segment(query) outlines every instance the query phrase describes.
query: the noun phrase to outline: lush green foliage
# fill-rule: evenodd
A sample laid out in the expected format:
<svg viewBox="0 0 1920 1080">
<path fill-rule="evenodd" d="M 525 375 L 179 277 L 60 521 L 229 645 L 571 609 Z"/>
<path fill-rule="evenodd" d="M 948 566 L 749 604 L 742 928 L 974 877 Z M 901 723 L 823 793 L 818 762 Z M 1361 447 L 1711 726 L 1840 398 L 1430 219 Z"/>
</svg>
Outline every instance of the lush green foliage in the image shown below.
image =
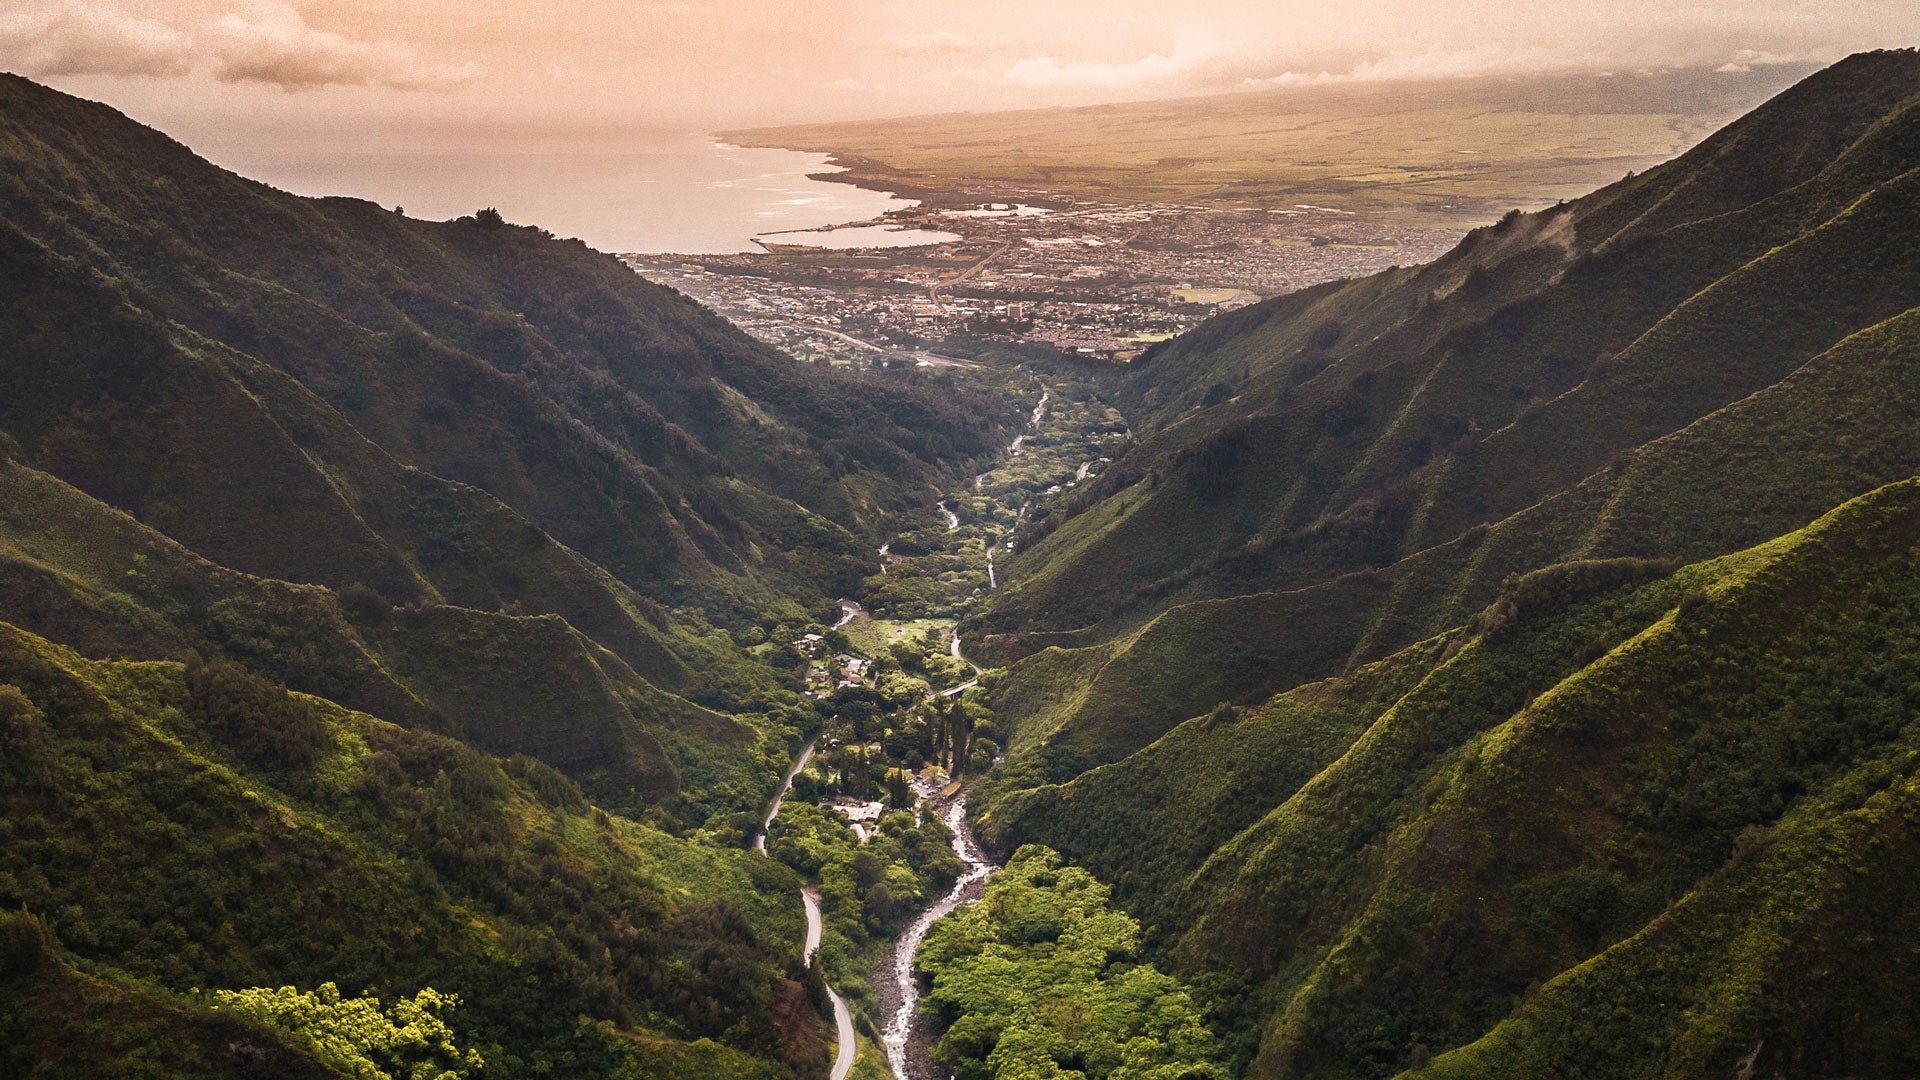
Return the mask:
<svg viewBox="0 0 1920 1080">
<path fill-rule="evenodd" d="M 1920 267 L 1912 207 L 1920 192 L 1920 57 L 1907 51 L 1859 55 L 1819 73 L 1674 161 L 1570 203 L 1478 230 L 1436 263 L 1305 291 L 1224 316 L 1136 360 L 1111 395 L 1140 435 L 1132 449 L 1067 501 L 1050 536 L 1008 563 L 975 641 L 982 655 L 1033 660 L 1011 670 L 994 703 L 1024 740 L 1056 742 L 1032 775 L 1057 780 L 1131 752 L 1221 700 L 1247 702 L 1369 662 L 1462 624 L 1495 600 L 1507 577 L 1588 558 L 1711 558 L 1791 531 L 1848 498 L 1920 470 L 1907 419 L 1920 399 Z M 1091 668 L 1088 688 L 1055 689 L 1059 671 Z M 1043 658 L 1047 646 L 1090 653 L 1085 662 Z M 1205 405 L 1207 388 L 1225 381 L 1235 393 Z"/>
<path fill-rule="evenodd" d="M 1138 924 L 1109 906 L 1107 889 L 1083 869 L 1062 866 L 1056 852 L 1030 845 L 1019 850 L 989 882 L 983 899 L 934 925 L 916 957 L 916 966 L 933 979 L 924 1007 L 934 1012 L 944 1030 L 933 1052 L 936 1060 L 968 1080 L 1180 1080 L 1225 1079 L 1218 1046 L 1187 986 L 1138 960 Z"/>
<path fill-rule="evenodd" d="M 443 995 L 429 987 L 383 1010 L 377 997 L 343 998 L 331 981 L 305 993 L 290 987 L 214 991 L 212 1008 L 243 1013 L 288 1034 L 294 1041 L 310 1046 L 320 1059 L 357 1080 L 465 1080 L 485 1064 L 476 1050 L 460 1051 L 441 1013 L 459 1007 L 458 996 Z"/>
<path fill-rule="evenodd" d="M 917 823 L 911 810 L 893 810 L 882 815 L 864 844 L 839 815 L 796 797 L 785 803 L 769 834 L 768 853 L 812 883 L 819 895 L 824 920 L 820 959 L 827 976 L 859 1015 L 878 1025 L 878 998 L 868 979 L 888 938 L 899 930 L 906 920 L 950 886 L 962 868 L 947 827 L 933 814 Z"/>
<path fill-rule="evenodd" d="M 1312 290 L 1221 319 L 1137 362 L 1117 394 L 1143 440 L 1068 506 L 1067 520 L 1012 566 L 983 647 L 1018 660 L 991 690 L 1015 752 L 977 801 L 1000 844 L 1045 843 L 1115 883 L 1115 897 L 1148 924 L 1147 941 L 1210 1001 L 1235 1065 L 1254 1077 L 1531 1076 L 1763 1075 L 1841 1067 L 1857 1075 L 1911 1073 L 1912 932 L 1890 928 L 1911 911 L 1910 746 L 1920 659 L 1913 642 L 1914 412 L 1920 405 L 1920 270 L 1911 241 L 1920 147 L 1920 58 L 1909 52 L 1859 56 L 1808 81 L 1677 161 L 1568 205 L 1479 232 L 1435 265 Z"/>
<path fill-rule="evenodd" d="M 449 1021 L 461 1044 L 485 1057 L 488 1075 L 616 1075 L 635 1067 L 629 1033 L 649 1032 L 657 1063 L 708 1037 L 755 1070 L 812 1069 L 810 1042 L 775 1023 L 777 1001 L 801 993 L 799 884 L 786 869 L 750 853 L 681 840 L 588 807 L 576 785 L 535 759 L 494 760 L 446 737 L 400 728 L 312 699 L 290 697 L 228 668 L 90 661 L 9 627 L 0 627 L 0 904 L 43 914 L 58 945 L 91 971 L 163 991 L 335 983 L 351 993 L 410 998 L 429 986 L 467 1002 Z M 245 733 L 279 714 L 315 717 L 323 739 L 299 760 L 261 761 Z"/>
<path fill-rule="evenodd" d="M 1254 711 L 1222 709 L 1184 725 L 1147 750 L 1063 785 L 1008 797 L 994 813 L 994 829 L 1017 840 L 1061 838 L 1072 857 L 1127 877 L 1127 902 L 1153 916 L 1179 967 L 1243 1005 L 1219 1013 L 1251 1076 L 1385 1077 L 1425 1062 L 1446 1076 L 1639 1075 L 1680 1053 L 1690 1076 L 1734 1072 L 1757 1045 L 1760 1069 L 1847 1057 L 1889 1076 L 1913 1069 L 1907 1030 L 1912 930 L 1892 928 L 1910 907 L 1914 843 L 1906 826 L 1920 702 L 1920 565 L 1920 482 L 1907 481 L 1850 502 L 1806 529 L 1746 552 L 1666 573 L 1666 566 L 1572 566 L 1517 580 L 1478 624 L 1340 680 L 1299 688 Z"/>
</svg>

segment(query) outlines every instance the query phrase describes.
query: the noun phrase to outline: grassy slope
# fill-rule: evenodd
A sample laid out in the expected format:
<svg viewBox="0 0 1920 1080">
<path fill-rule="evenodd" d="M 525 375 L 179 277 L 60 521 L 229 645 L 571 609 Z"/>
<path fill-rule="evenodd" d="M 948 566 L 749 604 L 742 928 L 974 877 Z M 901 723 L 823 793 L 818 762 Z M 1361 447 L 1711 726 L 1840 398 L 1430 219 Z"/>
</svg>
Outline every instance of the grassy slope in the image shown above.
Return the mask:
<svg viewBox="0 0 1920 1080">
<path fill-rule="evenodd" d="M 1871 54 L 1824 71 L 1678 160 L 1574 204 L 1479 232 L 1439 263 L 1294 296 L 1216 320 L 1136 365 L 1129 400 L 1148 435 L 1082 495 L 1081 510 L 1011 565 L 1008 584 L 984 619 L 983 652 L 1011 659 L 1048 644 L 1109 650 L 1180 611 L 1204 623 L 1208 604 L 1239 595 L 1264 617 L 1221 617 L 1189 646 L 1169 639 L 1163 651 L 1182 659 L 1184 679 L 1132 678 L 1119 661 L 1101 671 L 1116 693 L 1085 692 L 1081 708 L 1045 718 L 1039 728 L 1069 743 L 1068 770 L 1115 759 L 1213 702 L 1193 699 L 1203 688 L 1221 701 L 1271 693 L 1436 634 L 1487 603 L 1505 574 L 1584 555 L 1716 555 L 1796 527 L 1842 498 L 1920 469 L 1901 410 L 1908 397 L 1920 276 L 1910 243 L 1912 167 L 1920 161 L 1920 62 L 1911 54 Z M 1335 627 L 1280 611 L 1271 599 L 1375 567 L 1391 587 L 1366 614 Z M 1020 670 L 996 693 L 1014 718 L 1049 691 L 1020 686 Z M 1869 420 L 1830 440 L 1823 410 L 1858 407 Z M 1188 408 L 1216 377 L 1232 380 L 1237 395 L 1210 409 Z M 1709 475 L 1721 496 L 1695 500 L 1680 493 Z M 1138 719 L 1115 725 L 1108 704 L 1123 699 Z M 1248 652 L 1265 657 L 1267 669 L 1233 664 Z"/>
<path fill-rule="evenodd" d="M 431 603 L 351 618 L 330 590 L 246 575 L 213 564 L 52 477 L 16 463 L 0 464 L 0 490 L 8 495 L 0 519 L 0 615 L 99 657 L 164 658 L 196 652 L 229 655 L 275 679 L 397 721 L 439 728 L 498 754 L 526 752 L 577 775 L 607 805 L 632 811 L 663 804 L 695 822 L 710 814 L 753 810 L 770 795 L 786 733 L 770 727 L 771 743 L 754 728 L 663 690 L 557 615 L 527 616 Z M 767 670 L 735 655 L 730 644 L 716 644 L 706 686 L 745 695 L 772 689 Z M 661 638 L 698 659 L 698 640 L 679 630 Z"/>
<path fill-rule="evenodd" d="M 1433 1076 L 1722 1075 L 1762 1042 L 1761 1067 L 1789 1070 L 1844 1060 L 1855 1076 L 1910 1072 L 1912 833 L 1920 652 L 1911 615 L 1920 601 L 1920 481 L 1901 482 L 1850 502 L 1801 531 L 1641 586 L 1548 591 L 1514 623 L 1487 619 L 1339 679 L 1298 688 L 1254 709 L 1221 712 L 1185 723 L 1147 749 L 1061 785 L 1014 793 L 996 805 L 986 825 L 1003 844 L 1047 841 L 1104 876 L 1190 971 L 1234 972 L 1253 983 L 1263 1034 L 1251 1076 L 1387 1077 L 1434 1054 Z"/>
<path fill-rule="evenodd" d="M 1204 914 L 1182 946 L 1186 955 L 1270 975 L 1282 1014 L 1267 1034 L 1256 1074 L 1364 1076 L 1397 1073 L 1416 1041 L 1440 1049 L 1473 1041 L 1549 979 L 1639 1000 L 1632 1039 L 1564 997 L 1544 996 L 1524 1008 L 1553 1028 L 1496 1039 L 1477 1075 L 1528 1075 L 1582 1061 L 1624 1077 L 1664 1063 L 1686 1076 L 1726 1068 L 1760 1041 L 1781 1066 L 1820 1060 L 1820 1048 L 1851 1043 L 1866 1075 L 1910 1070 L 1912 1047 L 1883 1035 L 1899 1011 L 1819 1008 L 1822 1026 L 1805 1015 L 1804 953 L 1834 948 L 1863 985 L 1847 991 L 1903 998 L 1910 976 L 1898 936 L 1869 950 L 1841 943 L 1861 894 L 1910 889 L 1912 837 L 1899 827 L 1915 757 L 1914 539 L 1920 536 L 1920 483 L 1902 482 L 1847 504 L 1800 533 L 1494 640 L 1475 640 L 1386 714 L 1336 763 L 1212 857 L 1189 885 Z M 1563 659 L 1591 634 L 1617 645 L 1592 664 Z M 1632 974 L 1659 971 L 1659 1012 Z"/>
<path fill-rule="evenodd" d="M 1069 783 L 1015 791 L 979 819 L 982 833 L 1002 848 L 1013 848 L 1044 834 L 1077 864 L 1092 869 L 1162 942 L 1187 919 L 1177 903 L 1179 886 L 1211 853 L 1284 800 L 1347 749 L 1359 734 L 1438 662 L 1444 641 L 1420 646 L 1342 678 L 1304 685 L 1253 707 L 1212 712 L 1183 723 L 1146 748 L 1119 761 L 1086 772 Z"/>
</svg>

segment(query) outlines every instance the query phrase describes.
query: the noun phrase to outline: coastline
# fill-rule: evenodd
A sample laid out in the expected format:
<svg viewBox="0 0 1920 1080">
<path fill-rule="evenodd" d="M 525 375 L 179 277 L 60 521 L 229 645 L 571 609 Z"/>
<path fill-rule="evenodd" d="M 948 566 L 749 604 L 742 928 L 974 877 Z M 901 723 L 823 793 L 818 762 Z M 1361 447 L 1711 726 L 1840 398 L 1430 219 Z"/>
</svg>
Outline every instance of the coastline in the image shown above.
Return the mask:
<svg viewBox="0 0 1920 1080">
<path fill-rule="evenodd" d="M 985 201 L 1001 201 L 1006 192 L 1001 190 L 1013 182 L 956 178 L 953 184 L 936 184 L 937 178 L 906 172 L 879 160 L 842 147 L 779 141 L 758 137 L 754 131 L 714 133 L 710 136 L 717 144 L 744 149 L 771 149 L 824 156 L 831 170 L 804 174 L 808 181 L 835 183 L 921 203 L 921 209 L 946 209 L 973 205 Z M 1071 195 L 1019 186 L 1020 201 L 1055 208 L 1076 201 Z"/>
</svg>

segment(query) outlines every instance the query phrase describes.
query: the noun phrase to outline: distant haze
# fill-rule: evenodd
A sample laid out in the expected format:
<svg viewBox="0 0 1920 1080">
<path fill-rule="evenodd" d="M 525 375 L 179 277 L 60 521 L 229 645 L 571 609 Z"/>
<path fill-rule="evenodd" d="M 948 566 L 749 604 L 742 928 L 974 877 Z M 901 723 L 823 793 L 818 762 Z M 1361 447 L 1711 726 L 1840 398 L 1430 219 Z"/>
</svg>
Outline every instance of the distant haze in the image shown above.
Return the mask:
<svg viewBox="0 0 1920 1080">
<path fill-rule="evenodd" d="M 1920 44 L 1920 4 L 1901 0 L 1367 0 L 1338 4 L 1314 0 L 969 0 L 965 3 L 878 0 L 13 0 L 0 7 L 0 65 L 187 132 L 212 124 L 378 136 L 380 127 L 416 123 L 484 123 L 545 130 L 632 126 L 699 129 L 957 110 L 984 110 L 1160 97 L 1304 82 L 1677 65 L 1748 66 L 1788 60 L 1831 60 L 1853 50 Z"/>
<path fill-rule="evenodd" d="M 1333 5 L 1322 0 L 967 0 L 164 0 L 11 0 L 0 7 L 0 67 L 109 103 L 184 140 L 225 166 L 306 190 L 333 171 L 345 178 L 379 173 L 381 157 L 516 152 L 557 139 L 621 146 L 681 133 L 797 122 L 1106 102 L 1334 83 L 1681 66 L 1750 70 L 1763 65 L 1829 61 L 1855 50 L 1920 42 L 1920 2 L 1897 0 L 1363 0 Z M 399 187 L 345 183 L 345 192 L 401 201 Z M 332 166 L 357 157 L 373 171 Z"/>
</svg>

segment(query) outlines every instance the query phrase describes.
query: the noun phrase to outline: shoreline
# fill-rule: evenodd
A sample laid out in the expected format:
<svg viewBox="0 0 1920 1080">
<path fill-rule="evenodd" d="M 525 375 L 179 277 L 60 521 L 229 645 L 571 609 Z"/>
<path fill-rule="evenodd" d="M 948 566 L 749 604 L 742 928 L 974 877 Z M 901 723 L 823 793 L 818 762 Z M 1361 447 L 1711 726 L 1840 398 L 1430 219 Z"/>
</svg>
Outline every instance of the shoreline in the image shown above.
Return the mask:
<svg viewBox="0 0 1920 1080">
<path fill-rule="evenodd" d="M 716 144 L 743 149 L 770 149 L 822 156 L 831 171 L 804 173 L 807 180 L 825 183 L 835 183 L 920 203 L 919 210 L 966 209 L 984 202 L 1015 201 L 1056 210 L 1078 204 L 1080 196 L 1047 188 L 1023 186 L 1019 182 L 961 178 L 952 184 L 931 184 L 935 178 L 904 172 L 884 162 L 849 149 L 767 141 L 750 137 L 752 132 L 722 133 L 710 135 Z"/>
</svg>

